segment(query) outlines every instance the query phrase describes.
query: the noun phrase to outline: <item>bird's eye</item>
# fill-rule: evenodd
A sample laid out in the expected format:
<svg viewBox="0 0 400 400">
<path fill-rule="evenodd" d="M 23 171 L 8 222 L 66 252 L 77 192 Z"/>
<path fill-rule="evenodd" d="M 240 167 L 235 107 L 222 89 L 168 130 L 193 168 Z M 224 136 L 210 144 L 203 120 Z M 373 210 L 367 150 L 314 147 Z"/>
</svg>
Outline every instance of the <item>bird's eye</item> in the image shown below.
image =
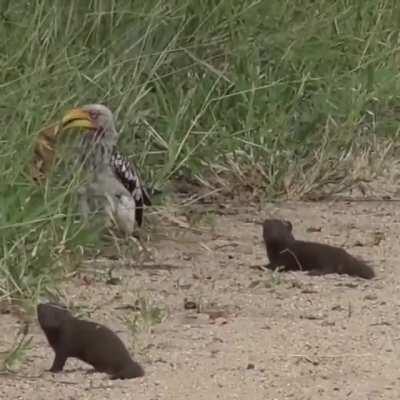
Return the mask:
<svg viewBox="0 0 400 400">
<path fill-rule="evenodd" d="M 98 117 L 98 113 L 95 111 L 90 111 L 89 113 L 90 117 L 92 120 L 96 120 Z"/>
</svg>

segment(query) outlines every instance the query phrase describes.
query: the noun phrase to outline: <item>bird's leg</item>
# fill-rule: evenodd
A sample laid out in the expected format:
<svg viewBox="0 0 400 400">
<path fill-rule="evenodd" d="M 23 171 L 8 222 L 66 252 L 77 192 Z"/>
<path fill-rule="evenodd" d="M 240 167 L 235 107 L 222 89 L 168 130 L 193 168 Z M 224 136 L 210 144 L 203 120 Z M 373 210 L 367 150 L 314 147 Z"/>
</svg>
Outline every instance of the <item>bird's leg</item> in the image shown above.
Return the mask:
<svg viewBox="0 0 400 400">
<path fill-rule="evenodd" d="M 149 253 L 139 233 L 138 232 L 134 232 L 127 238 L 130 239 L 132 241 L 137 243 L 140 251 L 144 251 L 143 250 L 147 253 Z"/>
<path fill-rule="evenodd" d="M 136 244 L 139 250 L 139 256 L 143 254 L 148 260 L 152 260 L 153 259 L 151 251 L 148 249 L 140 235 L 137 231 L 134 231 L 128 238 L 128 239 Z"/>
<path fill-rule="evenodd" d="M 121 246 L 120 246 L 118 237 L 117 236 L 111 227 L 110 228 L 109 226 L 108 231 L 111 237 L 115 247 L 116 247 L 118 258 L 121 258 L 122 254 L 123 255 Z"/>
</svg>

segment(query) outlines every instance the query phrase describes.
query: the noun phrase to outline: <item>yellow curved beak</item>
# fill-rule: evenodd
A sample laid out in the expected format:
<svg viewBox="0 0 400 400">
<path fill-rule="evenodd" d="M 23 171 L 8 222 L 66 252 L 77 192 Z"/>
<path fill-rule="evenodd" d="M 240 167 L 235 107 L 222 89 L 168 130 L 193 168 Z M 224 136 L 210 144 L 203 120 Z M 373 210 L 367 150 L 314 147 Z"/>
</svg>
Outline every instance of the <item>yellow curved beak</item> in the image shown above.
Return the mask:
<svg viewBox="0 0 400 400">
<path fill-rule="evenodd" d="M 62 125 L 63 129 L 75 127 L 85 128 L 94 130 L 95 126 L 92 121 L 88 112 L 83 110 L 79 108 L 75 108 L 65 113 L 65 114 L 62 120 Z"/>
</svg>

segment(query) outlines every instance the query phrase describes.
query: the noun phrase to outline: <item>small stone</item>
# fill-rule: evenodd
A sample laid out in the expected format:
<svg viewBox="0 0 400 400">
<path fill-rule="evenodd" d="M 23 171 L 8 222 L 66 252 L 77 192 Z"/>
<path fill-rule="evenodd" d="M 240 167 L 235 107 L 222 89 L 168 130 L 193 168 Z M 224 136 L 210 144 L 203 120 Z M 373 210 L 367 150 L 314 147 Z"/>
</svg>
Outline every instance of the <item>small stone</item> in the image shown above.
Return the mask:
<svg viewBox="0 0 400 400">
<path fill-rule="evenodd" d="M 321 326 L 326 327 L 335 326 L 335 322 L 333 321 L 325 321 L 325 320 L 321 322 Z"/>
<path fill-rule="evenodd" d="M 311 233 L 312 232 L 321 232 L 322 230 L 322 228 L 320 227 L 308 227 L 306 231 Z"/>
<path fill-rule="evenodd" d="M 253 289 L 258 286 L 261 282 L 260 280 L 255 280 L 251 282 L 250 283 L 248 286 L 249 289 Z"/>
<path fill-rule="evenodd" d="M 197 309 L 197 305 L 196 302 L 188 300 L 185 297 L 184 302 L 184 309 L 186 310 L 190 310 Z"/>
<path fill-rule="evenodd" d="M 192 285 L 184 280 L 185 279 L 179 278 L 177 284 L 178 288 L 185 290 L 186 290 L 190 289 Z"/>
<path fill-rule="evenodd" d="M 111 285 L 119 285 L 121 282 L 121 278 L 116 277 L 113 277 L 109 278 L 106 282 L 106 284 Z"/>
</svg>

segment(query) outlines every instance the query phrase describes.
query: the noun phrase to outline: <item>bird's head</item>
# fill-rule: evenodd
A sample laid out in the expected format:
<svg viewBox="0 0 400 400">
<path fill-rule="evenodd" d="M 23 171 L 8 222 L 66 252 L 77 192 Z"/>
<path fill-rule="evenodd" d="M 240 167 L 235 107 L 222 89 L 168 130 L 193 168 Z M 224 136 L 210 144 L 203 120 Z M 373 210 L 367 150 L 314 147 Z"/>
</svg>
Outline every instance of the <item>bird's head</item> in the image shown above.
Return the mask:
<svg viewBox="0 0 400 400">
<path fill-rule="evenodd" d="M 106 140 L 115 144 L 118 136 L 114 123 L 114 118 L 112 112 L 106 106 L 99 104 L 89 104 L 91 105 L 86 105 L 76 108 L 70 110 L 65 113 L 62 119 L 62 129 L 75 128 L 73 127 L 83 128 L 85 133 L 89 134 L 96 139 Z"/>
</svg>

